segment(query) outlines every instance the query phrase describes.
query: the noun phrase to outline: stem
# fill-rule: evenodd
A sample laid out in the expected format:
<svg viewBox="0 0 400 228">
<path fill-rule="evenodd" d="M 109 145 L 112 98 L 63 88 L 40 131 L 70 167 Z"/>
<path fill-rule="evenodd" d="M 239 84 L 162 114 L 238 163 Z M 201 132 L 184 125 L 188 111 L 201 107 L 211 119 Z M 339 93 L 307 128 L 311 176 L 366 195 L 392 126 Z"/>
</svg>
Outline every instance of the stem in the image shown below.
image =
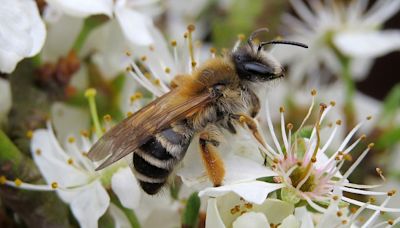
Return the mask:
<svg viewBox="0 0 400 228">
<path fill-rule="evenodd" d="M 353 127 L 355 122 L 354 101 L 354 96 L 356 89 L 356 87 L 353 79 L 351 73 L 351 59 L 340 54 L 339 58 L 342 68 L 342 72 L 341 76 L 343 81 L 345 84 L 345 97 L 344 112 L 346 117 L 346 121 L 347 127 L 349 129 Z"/>
<path fill-rule="evenodd" d="M 79 53 L 86 41 L 88 37 L 91 32 L 105 21 L 102 16 L 91 16 L 93 17 L 89 17 L 84 20 L 84 23 L 80 32 L 76 38 L 72 47 L 72 49 Z"/>
<path fill-rule="evenodd" d="M 11 141 L 7 136 L 1 129 L 0 132 L 0 163 L 3 167 L 3 163 L 8 163 L 14 174 L 15 173 L 16 173 L 22 159 L 22 155 L 20 151 L 18 149 Z"/>
</svg>

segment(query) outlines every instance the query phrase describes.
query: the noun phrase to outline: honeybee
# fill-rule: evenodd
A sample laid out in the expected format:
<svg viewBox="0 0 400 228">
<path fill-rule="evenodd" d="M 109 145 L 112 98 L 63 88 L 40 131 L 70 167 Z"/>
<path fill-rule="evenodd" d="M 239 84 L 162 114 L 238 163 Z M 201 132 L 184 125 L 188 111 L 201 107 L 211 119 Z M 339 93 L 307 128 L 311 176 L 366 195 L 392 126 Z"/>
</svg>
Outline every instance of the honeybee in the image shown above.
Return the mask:
<svg viewBox="0 0 400 228">
<path fill-rule="evenodd" d="M 197 133 L 199 140 L 199 150 L 210 181 L 216 186 L 220 186 L 223 182 L 225 172 L 223 162 L 218 154 L 217 148 L 222 140 L 221 129 L 225 129 L 235 135 L 238 124 L 246 125 L 258 141 L 263 144 L 262 138 L 253 119 L 259 111 L 260 103 L 257 94 L 268 82 L 284 76 L 283 67 L 262 48 L 266 45 L 275 44 L 285 44 L 308 48 L 304 44 L 296 42 L 278 40 L 256 43 L 253 40 L 258 33 L 267 29 L 259 29 L 252 33 L 245 44 L 239 46 L 223 56 L 210 59 L 194 70 L 191 75 L 177 76 L 173 81 L 171 91 L 156 99 L 106 132 L 91 148 L 88 155 L 91 160 L 96 161 L 106 159 L 96 170 L 102 169 L 133 152 L 133 171 L 143 190 L 149 194 L 155 194 L 163 187 L 174 168 L 183 158 L 193 138 Z"/>
</svg>

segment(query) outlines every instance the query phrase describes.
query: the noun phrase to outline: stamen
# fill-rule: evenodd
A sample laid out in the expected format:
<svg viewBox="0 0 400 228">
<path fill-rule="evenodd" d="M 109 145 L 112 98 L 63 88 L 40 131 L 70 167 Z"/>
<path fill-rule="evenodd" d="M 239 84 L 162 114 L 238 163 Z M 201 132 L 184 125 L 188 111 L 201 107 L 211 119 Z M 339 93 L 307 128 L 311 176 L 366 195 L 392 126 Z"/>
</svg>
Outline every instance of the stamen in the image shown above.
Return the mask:
<svg viewBox="0 0 400 228">
<path fill-rule="evenodd" d="M 315 101 L 315 97 L 317 93 L 317 92 L 314 88 L 311 92 L 312 97 L 312 101 L 307 114 L 305 118 L 303 120 L 300 126 L 297 130 L 295 134 L 296 137 L 297 135 L 297 133 L 300 132 L 300 131 L 310 116 L 311 116 L 313 107 L 314 107 Z M 297 140 L 297 137 L 296 138 Z"/>
<path fill-rule="evenodd" d="M 377 218 L 380 212 L 380 210 L 376 210 L 372 216 L 367 220 L 368 221 L 364 223 L 362 227 L 363 228 L 369 227 Z M 383 203 L 379 206 L 383 208 L 388 203 L 390 199 L 390 196 L 389 196 L 382 202 Z"/>
<path fill-rule="evenodd" d="M 283 153 L 278 140 L 275 134 L 274 128 L 272 122 L 269 107 L 269 102 L 267 99 L 266 104 L 267 123 L 268 127 L 273 140 L 276 148 L 277 148 L 278 151 L 280 156 L 283 157 Z"/>
<path fill-rule="evenodd" d="M 187 27 L 188 31 L 188 45 L 190 57 L 191 60 L 192 70 L 195 68 L 196 64 L 196 62 L 194 56 L 194 52 L 193 41 L 192 34 L 195 29 L 195 26 L 192 24 Z"/>
<path fill-rule="evenodd" d="M 101 127 L 97 112 L 95 97 L 96 95 L 96 91 L 94 88 L 90 88 L 86 90 L 85 95 L 88 100 L 90 111 L 92 119 L 95 129 L 96 134 L 99 139 L 102 135 Z"/>
<path fill-rule="evenodd" d="M 281 131 L 282 137 L 286 151 L 287 156 L 289 153 L 290 148 L 289 146 L 288 139 L 286 133 L 285 125 L 284 112 L 284 108 L 282 107 L 280 108 L 281 122 Z"/>
<path fill-rule="evenodd" d="M 29 139 L 32 139 L 33 133 L 33 131 L 32 130 L 28 130 L 26 133 L 26 137 Z"/>
<path fill-rule="evenodd" d="M 211 58 L 215 58 L 216 56 L 217 49 L 213 47 L 211 49 L 210 47 Z"/>
<path fill-rule="evenodd" d="M 376 171 L 383 181 L 386 181 L 386 179 L 383 174 L 383 172 L 380 168 L 376 168 Z"/>
</svg>

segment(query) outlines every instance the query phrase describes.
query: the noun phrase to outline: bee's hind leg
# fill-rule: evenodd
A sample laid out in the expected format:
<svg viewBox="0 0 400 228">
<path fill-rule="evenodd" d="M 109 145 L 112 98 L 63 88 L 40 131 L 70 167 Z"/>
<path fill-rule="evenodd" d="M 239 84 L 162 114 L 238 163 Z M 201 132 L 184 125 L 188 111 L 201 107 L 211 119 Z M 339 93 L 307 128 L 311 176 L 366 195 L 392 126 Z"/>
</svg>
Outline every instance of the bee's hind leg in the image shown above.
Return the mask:
<svg viewBox="0 0 400 228">
<path fill-rule="evenodd" d="M 219 155 L 216 147 L 217 147 L 222 140 L 223 139 L 218 129 L 213 125 L 208 125 L 204 131 L 200 133 L 199 138 L 199 144 L 201 155 L 202 155 L 203 163 L 206 169 L 209 179 L 213 182 L 214 186 L 221 186 L 222 184 L 225 173 L 224 165 L 222 160 Z"/>
</svg>

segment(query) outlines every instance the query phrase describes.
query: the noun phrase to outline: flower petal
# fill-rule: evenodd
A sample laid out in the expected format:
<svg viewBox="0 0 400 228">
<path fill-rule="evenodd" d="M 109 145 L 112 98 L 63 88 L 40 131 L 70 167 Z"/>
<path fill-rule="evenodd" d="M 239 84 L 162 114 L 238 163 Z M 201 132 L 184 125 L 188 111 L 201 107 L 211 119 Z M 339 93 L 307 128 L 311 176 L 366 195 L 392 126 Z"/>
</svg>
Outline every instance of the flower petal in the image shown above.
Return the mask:
<svg viewBox="0 0 400 228">
<path fill-rule="evenodd" d="M 97 223 L 99 218 L 105 213 L 110 203 L 110 199 L 106 191 L 99 181 L 97 181 L 89 187 L 86 188 L 78 194 L 76 196 L 70 205 L 72 211 L 75 217 L 79 223 L 81 227 L 85 227 L 89 228 L 93 227 L 97 227 Z"/>
<path fill-rule="evenodd" d="M 226 194 L 230 192 L 233 192 L 237 194 L 247 201 L 253 203 L 258 204 L 262 204 L 270 193 L 285 186 L 282 184 L 275 184 L 259 181 L 250 181 L 248 182 L 240 183 L 222 186 L 220 187 L 215 187 L 207 188 L 199 192 L 199 196 L 203 196 L 205 195 L 215 197 L 221 196 Z"/>
<path fill-rule="evenodd" d="M 299 228 L 300 226 L 300 224 L 296 217 L 293 215 L 289 215 L 288 217 L 284 219 L 279 227 L 282 228 Z"/>
<path fill-rule="evenodd" d="M 264 228 L 269 226 L 270 225 L 265 215 L 259 212 L 247 212 L 249 213 L 245 213 L 237 218 L 233 223 L 232 226 L 234 228 L 245 228 L 249 227 L 260 228 Z"/>
<path fill-rule="evenodd" d="M 111 185 L 114 192 L 115 192 L 123 206 L 129 208 L 134 209 L 138 208 L 139 203 L 141 196 L 141 191 L 137 181 L 129 167 L 125 167 L 127 168 L 122 168 L 117 171 L 112 177 L 111 181 Z"/>
<path fill-rule="evenodd" d="M 210 198 L 207 203 L 207 210 L 206 223 L 206 227 L 221 228 L 225 228 L 225 226 L 222 220 L 217 207 L 217 199 L 213 198 Z"/>
<path fill-rule="evenodd" d="M 51 6 L 63 11 L 66 14 L 76 17 L 86 17 L 92 15 L 101 14 L 105 14 L 109 16 L 113 15 L 112 14 L 112 0 L 87 0 L 83 1 L 77 0 L 67 0 L 69 1 L 61 0 L 47 0 L 47 1 Z"/>
<path fill-rule="evenodd" d="M 343 53 L 352 57 L 361 58 L 375 58 L 390 53 L 390 52 L 400 50 L 400 30 L 385 30 L 387 31 L 359 32 L 346 32 L 340 33 L 334 37 L 334 43 Z"/>
<path fill-rule="evenodd" d="M 4 0 L 0 7 L 0 13 L 2 16 L 2 22 L 0 26 L 0 72 L 10 73 L 14 70 L 17 63 L 25 57 L 30 57 L 38 53 L 42 47 L 45 39 L 46 34 L 45 25 L 41 19 L 35 1 L 15 0 Z"/>
<path fill-rule="evenodd" d="M 309 214 L 305 206 L 302 207 L 298 208 L 295 209 L 295 215 L 298 220 L 301 221 L 301 227 L 299 228 L 313 228 L 314 226 L 311 216 L 310 212 Z"/>
<path fill-rule="evenodd" d="M 149 27 L 153 26 L 151 18 L 150 18 L 139 12 L 128 8 L 124 6 L 123 2 L 126 0 L 120 0 L 116 3 L 115 10 L 115 15 L 120 25 L 125 36 L 132 44 L 141 45 L 149 45 L 153 43 L 153 39 L 149 31 Z"/>
</svg>

